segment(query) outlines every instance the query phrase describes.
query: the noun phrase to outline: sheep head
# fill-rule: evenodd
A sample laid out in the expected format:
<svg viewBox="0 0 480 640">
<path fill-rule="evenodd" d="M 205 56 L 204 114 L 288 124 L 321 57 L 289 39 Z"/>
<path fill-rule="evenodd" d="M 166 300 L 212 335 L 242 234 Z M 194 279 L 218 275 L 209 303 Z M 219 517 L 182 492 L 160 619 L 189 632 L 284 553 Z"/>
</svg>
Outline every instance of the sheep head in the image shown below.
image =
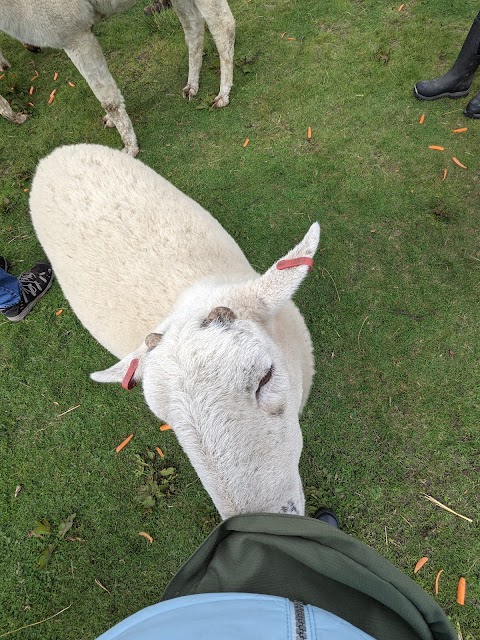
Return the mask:
<svg viewBox="0 0 480 640">
<path fill-rule="evenodd" d="M 222 517 L 249 512 L 278 512 L 303 514 L 305 502 L 298 467 L 302 446 L 302 438 L 298 417 L 303 395 L 301 353 L 305 345 L 287 344 L 283 324 L 293 321 L 286 308 L 298 314 L 289 301 L 308 272 L 305 264 L 280 271 L 275 264 L 264 274 L 256 278 L 233 283 L 207 280 L 196 284 L 184 293 L 173 313 L 160 324 L 138 349 L 107 370 L 93 373 L 91 378 L 100 382 L 122 382 L 133 358 L 139 362 L 134 378 L 142 380 L 145 401 L 156 416 L 170 424 Z M 303 256 L 312 258 L 318 246 L 320 229 L 316 222 L 300 243 L 283 258 L 287 260 Z M 310 346 L 308 332 L 304 340 Z"/>
</svg>

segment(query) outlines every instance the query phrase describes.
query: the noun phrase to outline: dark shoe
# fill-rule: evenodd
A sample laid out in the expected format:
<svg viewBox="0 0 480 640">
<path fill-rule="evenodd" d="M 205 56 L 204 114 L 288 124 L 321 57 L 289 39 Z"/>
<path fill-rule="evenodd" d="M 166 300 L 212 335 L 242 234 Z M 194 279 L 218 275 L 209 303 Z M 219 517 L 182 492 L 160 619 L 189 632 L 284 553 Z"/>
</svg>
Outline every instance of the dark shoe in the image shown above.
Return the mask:
<svg viewBox="0 0 480 640">
<path fill-rule="evenodd" d="M 327 507 L 323 506 L 317 510 L 313 516 L 313 518 L 319 520 L 336 528 L 339 528 L 338 520 L 334 512 Z"/>
<path fill-rule="evenodd" d="M 5 270 L 3 271 L 8 271 L 8 264 L 6 259 L 2 256 L 0 256 L 0 269 Z"/>
<path fill-rule="evenodd" d="M 444 97 L 455 98 L 459 98 L 467 95 L 469 91 L 473 78 L 475 72 L 480 64 L 480 12 L 475 19 L 459 54 L 453 66 L 447 73 L 442 76 L 432 80 L 422 81 L 416 84 L 414 88 L 414 94 L 417 99 L 424 100 L 433 100 Z"/>
<path fill-rule="evenodd" d="M 24 273 L 19 277 L 21 301 L 16 305 L 1 312 L 11 321 L 20 321 L 28 314 L 36 303 L 49 289 L 53 281 L 53 272 L 50 263 L 37 263 L 30 271 Z"/>
<path fill-rule="evenodd" d="M 467 105 L 463 112 L 465 116 L 475 119 L 480 119 L 480 91 Z"/>
</svg>

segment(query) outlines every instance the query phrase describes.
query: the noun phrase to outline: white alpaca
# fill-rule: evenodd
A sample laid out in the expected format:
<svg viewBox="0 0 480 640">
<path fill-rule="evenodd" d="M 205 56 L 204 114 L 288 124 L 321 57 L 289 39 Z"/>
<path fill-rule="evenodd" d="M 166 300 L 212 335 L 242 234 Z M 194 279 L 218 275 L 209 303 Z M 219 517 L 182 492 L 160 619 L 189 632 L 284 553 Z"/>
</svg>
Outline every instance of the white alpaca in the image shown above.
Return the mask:
<svg viewBox="0 0 480 640">
<path fill-rule="evenodd" d="M 92 26 L 101 20 L 132 6 L 136 0 L 20 0 L 1 0 L 0 15 L 0 30 L 22 41 L 38 46 L 64 49 L 67 54 L 83 76 L 106 112 L 104 120 L 106 126 L 116 127 L 125 146 L 125 152 L 135 156 L 138 152 L 138 145 L 131 121 L 125 109 L 123 97 L 108 69 L 101 47 L 92 32 Z M 221 77 L 220 90 L 214 101 L 214 106 L 221 107 L 228 105 L 230 91 L 233 81 L 233 58 L 235 31 L 235 22 L 226 0 L 172 0 L 172 4 L 182 24 L 189 53 L 189 69 L 187 85 L 183 88 L 183 96 L 189 99 L 197 93 L 203 52 L 204 26 L 205 20 L 211 32 L 220 56 Z M 27 118 L 24 114 L 15 114 L 5 99 L 0 97 L 0 115 L 19 124 Z M 7 70 L 11 66 L 0 51 L 0 70 Z"/>
<path fill-rule="evenodd" d="M 146 402 L 156 416 L 170 424 L 223 519 L 242 512 L 271 512 L 304 513 L 304 498 L 298 467 L 302 444 L 298 415 L 307 400 L 313 376 L 312 345 L 303 317 L 290 299 L 308 272 L 306 264 L 279 271 L 276 264 L 259 277 L 233 239 L 207 211 L 145 165 L 117 151 L 93 144 L 59 148 L 39 163 L 31 188 L 30 205 L 33 224 L 65 296 L 82 323 L 102 345 L 121 360 L 110 368 L 91 375 L 98 382 L 121 382 L 134 358 L 140 361 L 134 377 L 142 380 Z M 315 222 L 301 242 L 286 255 L 285 259 L 314 256 L 319 241 L 320 227 Z"/>
</svg>

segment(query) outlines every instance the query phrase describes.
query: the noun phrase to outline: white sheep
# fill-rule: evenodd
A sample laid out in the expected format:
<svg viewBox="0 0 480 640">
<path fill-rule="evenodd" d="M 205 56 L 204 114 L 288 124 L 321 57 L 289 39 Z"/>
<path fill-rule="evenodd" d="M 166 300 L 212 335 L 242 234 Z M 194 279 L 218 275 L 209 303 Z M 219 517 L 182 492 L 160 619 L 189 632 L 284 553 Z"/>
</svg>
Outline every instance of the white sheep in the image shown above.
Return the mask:
<svg viewBox="0 0 480 640">
<path fill-rule="evenodd" d="M 104 120 L 105 126 L 116 127 L 125 146 L 125 151 L 134 156 L 139 152 L 133 127 L 124 105 L 124 99 L 108 69 L 101 47 L 92 32 L 92 27 L 101 20 L 132 6 L 136 0 L 45 0 L 2 0 L 0 11 L 0 30 L 22 41 L 41 47 L 63 48 L 83 76 L 106 112 Z M 227 106 L 233 79 L 233 58 L 235 31 L 235 21 L 226 0 L 172 0 L 172 5 L 178 16 L 183 27 L 189 52 L 189 69 L 187 85 L 183 88 L 183 96 L 189 99 L 197 93 L 203 52 L 204 25 L 206 21 L 219 52 L 221 72 L 220 91 L 213 102 L 215 107 Z M 14 113 L 5 99 L 0 99 L 0 115 L 19 124 L 25 120 L 26 115 Z M 11 66 L 0 51 L 0 70 L 6 70 Z"/>
<path fill-rule="evenodd" d="M 61 147 L 39 163 L 31 188 L 30 205 L 33 224 L 70 306 L 90 333 L 121 361 L 90 376 L 98 382 L 122 382 L 134 358 L 140 361 L 134 379 L 142 381 L 146 403 L 158 418 L 169 423 L 223 519 L 242 512 L 282 512 L 303 514 L 305 503 L 298 467 L 302 444 L 298 415 L 307 400 L 314 370 L 311 340 L 302 316 L 290 299 L 308 272 L 306 264 L 279 271 L 276 263 L 260 277 L 253 269 L 234 240 L 208 212 L 144 164 L 122 153 L 96 144 Z M 301 242 L 284 258 L 314 257 L 321 229 L 315 222 Z"/>
</svg>

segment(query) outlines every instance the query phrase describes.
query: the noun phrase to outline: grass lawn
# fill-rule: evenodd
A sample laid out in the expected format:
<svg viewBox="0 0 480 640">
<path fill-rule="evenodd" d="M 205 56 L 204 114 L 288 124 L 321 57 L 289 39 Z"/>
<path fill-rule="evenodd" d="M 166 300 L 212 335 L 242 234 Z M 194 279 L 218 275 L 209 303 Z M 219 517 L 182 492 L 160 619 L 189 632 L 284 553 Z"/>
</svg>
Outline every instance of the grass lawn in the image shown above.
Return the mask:
<svg viewBox="0 0 480 640">
<path fill-rule="evenodd" d="M 402 9 L 384 0 L 271 0 L 230 0 L 237 23 L 235 78 L 229 107 L 215 112 L 207 107 L 219 89 L 218 56 L 208 37 L 199 95 L 188 104 L 180 95 L 187 78 L 187 53 L 180 24 L 172 11 L 147 19 L 140 4 L 95 29 L 138 135 L 141 159 L 209 210 L 236 240 L 260 272 L 300 240 L 314 219 L 322 225 L 321 251 L 296 300 L 310 328 L 315 347 L 317 374 L 302 422 L 304 445 L 301 467 L 309 508 L 325 503 L 337 510 L 343 529 L 372 546 L 411 577 L 416 560 L 425 554 L 431 559 L 414 579 L 432 595 L 436 573 L 443 568 L 437 600 L 467 640 L 480 638 L 480 548 L 478 523 L 480 498 L 480 305 L 480 122 L 462 117 L 467 99 L 420 103 L 411 96 L 414 82 L 444 73 L 453 61 L 479 7 L 475 0 L 410 0 Z M 0 322 L 0 368 L 2 375 L 0 422 L 0 636 L 69 608 L 53 619 L 10 636 L 27 640 L 92 639 L 121 619 L 159 599 L 166 583 L 219 520 L 214 508 L 171 432 L 161 433 L 138 388 L 128 395 L 118 387 L 92 383 L 87 375 L 115 362 L 80 325 L 56 284 L 23 323 Z M 28 188 L 38 160 L 60 145 L 90 141 L 120 148 L 118 132 L 102 129 L 103 110 L 64 53 L 51 49 L 35 55 L 1 34 L 0 47 L 13 66 L 0 81 L 0 91 L 18 109 L 33 101 L 32 118 L 19 128 L 0 118 L 0 253 L 10 260 L 14 274 L 27 269 L 43 255 L 28 218 Z M 148 453 L 158 446 L 166 453 L 165 467 L 174 467 L 173 495 L 140 505 L 137 494 L 149 474 L 161 470 Z M 429 494 L 474 521 L 468 522 L 433 505 L 423 495 Z M 468 581 L 465 607 L 456 604 L 456 586 L 460 575 Z M 30 533 L 41 519 L 53 532 L 38 539 Z M 118 455 L 114 447 L 133 431 L 135 439 Z M 74 513 L 72 528 L 58 538 L 56 529 Z M 32 98 L 28 93 L 35 67 L 39 73 Z M 153 545 L 137 534 L 141 530 L 153 535 Z M 458 168 L 450 157 L 457 156 L 469 169 Z M 50 106 L 46 103 L 54 86 L 57 98 Z M 427 145 L 443 145 L 445 152 L 430 150 Z M 453 129 L 466 126 L 468 132 L 454 135 Z"/>
</svg>

